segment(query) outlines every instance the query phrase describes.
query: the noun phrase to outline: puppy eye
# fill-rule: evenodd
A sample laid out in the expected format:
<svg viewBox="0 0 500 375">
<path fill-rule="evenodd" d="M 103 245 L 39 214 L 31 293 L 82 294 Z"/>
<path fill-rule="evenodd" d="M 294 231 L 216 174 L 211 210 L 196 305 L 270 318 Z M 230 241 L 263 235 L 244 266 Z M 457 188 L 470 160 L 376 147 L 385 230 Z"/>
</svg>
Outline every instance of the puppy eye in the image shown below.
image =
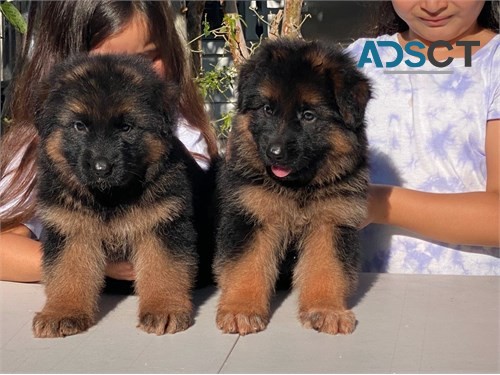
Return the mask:
<svg viewBox="0 0 500 375">
<path fill-rule="evenodd" d="M 266 103 L 263 107 L 264 113 L 269 116 L 273 115 L 273 110 L 271 106 L 267 104 Z"/>
<path fill-rule="evenodd" d="M 87 126 L 81 121 L 74 121 L 73 124 L 74 129 L 79 132 L 86 132 L 87 130 Z"/>
<path fill-rule="evenodd" d="M 307 122 L 311 122 L 315 120 L 316 119 L 316 115 L 311 111 L 304 111 L 302 115 L 302 119 Z"/>
<path fill-rule="evenodd" d="M 117 127 L 119 131 L 125 133 L 129 132 L 132 128 L 132 126 L 126 123 L 123 123 L 118 126 Z"/>
</svg>

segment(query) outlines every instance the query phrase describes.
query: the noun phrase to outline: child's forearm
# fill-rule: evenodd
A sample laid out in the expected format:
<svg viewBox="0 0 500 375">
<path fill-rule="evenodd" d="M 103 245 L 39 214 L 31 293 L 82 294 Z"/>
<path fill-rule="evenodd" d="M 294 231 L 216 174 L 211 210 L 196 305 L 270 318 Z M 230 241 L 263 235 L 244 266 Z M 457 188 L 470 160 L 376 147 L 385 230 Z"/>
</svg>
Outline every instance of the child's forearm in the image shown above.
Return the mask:
<svg viewBox="0 0 500 375">
<path fill-rule="evenodd" d="M 487 246 L 499 246 L 499 234 L 500 230 L 499 217 L 500 205 L 499 194 L 495 192 L 478 192 L 447 194 L 440 194 L 423 192 L 395 187 L 380 185 L 372 185 L 370 195 L 370 209 L 373 222 L 398 226 L 409 230 L 434 240 L 450 243 Z"/>
<path fill-rule="evenodd" d="M 0 280 L 23 282 L 39 282 L 41 279 L 41 244 L 37 241 L 25 236 L 10 232 L 0 234 Z"/>
</svg>

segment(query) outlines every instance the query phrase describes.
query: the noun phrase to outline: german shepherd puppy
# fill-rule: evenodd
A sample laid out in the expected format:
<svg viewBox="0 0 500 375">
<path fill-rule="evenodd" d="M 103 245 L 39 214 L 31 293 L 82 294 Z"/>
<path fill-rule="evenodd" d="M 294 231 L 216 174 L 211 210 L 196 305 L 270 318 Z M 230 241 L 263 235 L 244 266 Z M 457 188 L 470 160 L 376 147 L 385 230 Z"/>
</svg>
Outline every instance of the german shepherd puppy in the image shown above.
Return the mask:
<svg viewBox="0 0 500 375">
<path fill-rule="evenodd" d="M 187 329 L 192 323 L 191 291 L 197 270 L 196 233 L 193 222 L 192 186 L 189 177 L 193 161 L 184 146 L 172 135 L 177 118 L 178 97 L 176 85 L 165 85 L 143 58 L 128 56 L 96 55 L 75 57 L 55 67 L 40 90 L 40 104 L 34 118 L 39 134 L 38 214 L 44 224 L 43 253 L 43 277 L 47 299 L 44 309 L 33 318 L 34 337 L 63 337 L 85 331 L 94 323 L 98 297 L 103 284 L 106 261 L 128 260 L 133 263 L 136 275 L 135 289 L 139 297 L 139 327 L 146 332 L 158 334 L 173 333 Z"/>
<path fill-rule="evenodd" d="M 299 319 L 305 327 L 332 334 L 353 332 L 356 322 L 354 314 L 348 310 L 346 299 L 355 286 L 358 267 L 358 227 L 365 217 L 368 180 L 367 153 L 364 114 L 371 92 L 368 80 L 356 69 L 353 60 L 335 48 L 317 42 L 278 40 L 262 45 L 242 68 L 239 74 L 237 112 L 228 142 L 226 160 L 218 176 L 220 211 L 214 269 L 221 294 L 216 317 L 217 326 L 224 332 L 246 334 L 261 331 L 267 326 L 270 314 L 270 299 L 278 274 L 279 267 L 290 248 L 296 248 L 298 259 L 293 271 L 293 285 L 299 289 Z"/>
</svg>

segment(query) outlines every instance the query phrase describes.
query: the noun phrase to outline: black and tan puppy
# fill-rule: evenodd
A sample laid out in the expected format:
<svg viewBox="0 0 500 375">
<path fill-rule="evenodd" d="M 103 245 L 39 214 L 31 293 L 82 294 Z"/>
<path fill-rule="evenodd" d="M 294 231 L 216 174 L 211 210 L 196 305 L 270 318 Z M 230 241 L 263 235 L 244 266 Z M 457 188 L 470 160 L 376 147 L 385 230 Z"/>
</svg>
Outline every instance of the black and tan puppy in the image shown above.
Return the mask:
<svg viewBox="0 0 500 375">
<path fill-rule="evenodd" d="M 135 288 L 139 298 L 139 327 L 150 334 L 174 333 L 188 328 L 192 321 L 191 290 L 197 270 L 196 235 L 193 224 L 192 187 L 189 181 L 190 158 L 184 147 L 173 135 L 178 99 L 176 87 L 165 85 L 156 75 L 145 60 L 137 57 L 95 55 L 91 57 L 76 57 L 55 67 L 40 91 L 40 105 L 35 120 L 40 138 L 38 190 L 39 214 L 45 228 L 43 243 L 43 275 L 47 300 L 43 309 L 33 319 L 33 332 L 36 337 L 62 337 L 85 331 L 93 324 L 107 261 L 129 260 L 133 263 L 136 275 Z"/>
<path fill-rule="evenodd" d="M 348 57 L 334 48 L 315 42 L 280 40 L 262 45 L 253 57 L 242 67 L 239 75 L 237 113 L 228 144 L 227 158 L 218 178 L 221 216 L 217 236 L 217 249 L 214 268 L 221 293 L 216 319 L 218 327 L 225 332 L 247 334 L 265 329 L 269 319 L 270 298 L 278 275 L 279 265 L 291 247 L 296 249 L 298 258 L 293 274 L 293 284 L 299 291 L 299 317 L 305 327 L 332 334 L 353 332 L 356 322 L 354 314 L 348 310 L 346 299 L 355 286 L 358 267 L 358 244 L 357 227 L 365 217 L 368 178 L 364 111 L 370 96 L 370 85 Z"/>
</svg>

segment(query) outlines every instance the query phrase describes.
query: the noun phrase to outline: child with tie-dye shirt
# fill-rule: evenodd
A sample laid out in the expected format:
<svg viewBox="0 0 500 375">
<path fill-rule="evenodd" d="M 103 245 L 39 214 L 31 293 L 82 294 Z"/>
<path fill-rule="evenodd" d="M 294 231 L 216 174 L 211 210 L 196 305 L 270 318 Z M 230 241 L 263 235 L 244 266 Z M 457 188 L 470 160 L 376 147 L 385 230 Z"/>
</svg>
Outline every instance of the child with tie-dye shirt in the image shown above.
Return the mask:
<svg viewBox="0 0 500 375">
<path fill-rule="evenodd" d="M 426 47 L 421 51 L 426 57 L 429 44 L 440 39 L 449 42 L 454 49 L 436 48 L 433 55 L 439 62 L 452 56 L 453 60 L 448 67 L 436 67 L 428 61 L 420 68 L 410 67 L 404 63 L 392 68 L 379 67 L 365 59 L 362 69 L 373 82 L 374 95 L 367 108 L 366 116 L 371 162 L 372 183 L 370 193 L 368 222 L 375 223 L 362 230 L 364 270 L 401 273 L 500 275 L 499 241 L 500 133 L 500 37 L 498 33 L 498 1 L 478 1 L 474 0 L 446 1 L 394 0 L 382 5 L 384 25 L 380 24 L 375 39 L 359 39 L 347 48 L 358 63 L 367 40 L 395 42 L 404 48 L 409 41 L 421 41 Z M 456 45 L 456 41 L 480 41 L 479 46 L 472 48 L 471 66 L 465 66 L 465 48 Z M 382 63 L 396 60 L 396 50 L 392 48 L 377 48 Z M 403 61 L 416 58 L 404 52 Z"/>
</svg>

